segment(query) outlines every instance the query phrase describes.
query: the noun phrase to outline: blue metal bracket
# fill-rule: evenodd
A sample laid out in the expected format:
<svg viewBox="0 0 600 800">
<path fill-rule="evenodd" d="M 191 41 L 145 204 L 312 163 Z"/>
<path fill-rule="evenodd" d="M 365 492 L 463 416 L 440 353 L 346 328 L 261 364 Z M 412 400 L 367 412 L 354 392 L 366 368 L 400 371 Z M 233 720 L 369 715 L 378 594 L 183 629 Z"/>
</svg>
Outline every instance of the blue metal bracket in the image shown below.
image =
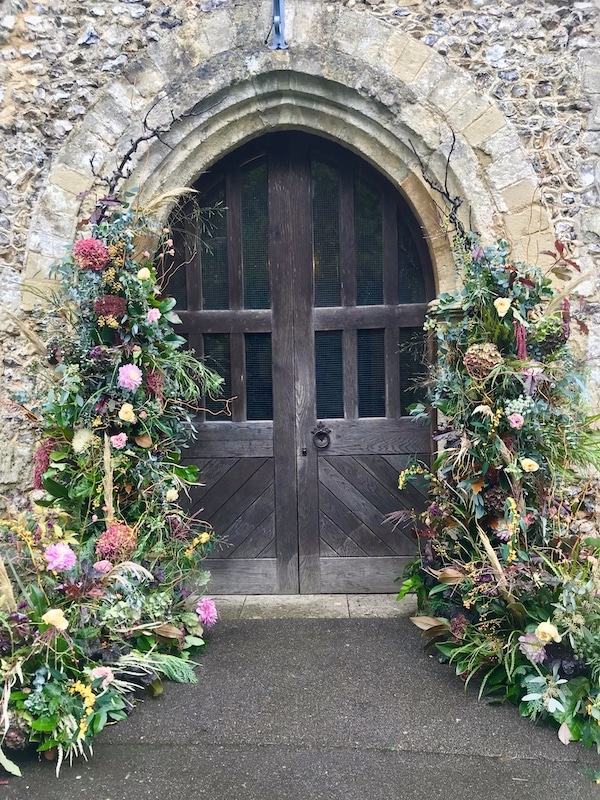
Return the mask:
<svg viewBox="0 0 600 800">
<path fill-rule="evenodd" d="M 268 48 L 276 50 L 288 49 L 284 34 L 284 17 L 285 13 L 284 6 L 285 0 L 273 0 L 273 16 L 271 29 L 272 33 L 272 41 Z"/>
</svg>

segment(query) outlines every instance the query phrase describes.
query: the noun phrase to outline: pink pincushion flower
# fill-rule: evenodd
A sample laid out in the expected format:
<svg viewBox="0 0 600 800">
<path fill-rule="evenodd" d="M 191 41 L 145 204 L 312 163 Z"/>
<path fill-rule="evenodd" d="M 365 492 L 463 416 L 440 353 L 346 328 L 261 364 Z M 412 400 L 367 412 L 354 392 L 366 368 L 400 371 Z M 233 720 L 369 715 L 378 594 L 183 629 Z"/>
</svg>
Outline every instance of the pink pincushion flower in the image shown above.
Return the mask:
<svg viewBox="0 0 600 800">
<path fill-rule="evenodd" d="M 113 564 L 109 560 L 104 559 L 96 562 L 93 565 L 93 569 L 102 574 L 107 574 L 113 568 Z"/>
<path fill-rule="evenodd" d="M 141 384 L 143 379 L 143 375 L 139 367 L 133 364 L 126 364 L 118 368 L 118 383 L 121 388 L 133 391 L 137 389 Z"/>
<path fill-rule="evenodd" d="M 209 627 L 213 626 L 218 620 L 218 613 L 214 601 L 208 597 L 203 597 L 198 603 L 196 607 L 196 612 L 201 623 L 206 626 Z"/>
<path fill-rule="evenodd" d="M 76 556 L 74 552 L 67 544 L 59 542 L 48 546 L 43 553 L 46 560 L 48 570 L 59 572 L 72 570 L 76 563 Z"/>
<path fill-rule="evenodd" d="M 162 317 L 161 313 L 158 308 L 151 308 L 147 313 L 147 322 L 151 324 L 158 321 Z"/>
<path fill-rule="evenodd" d="M 126 445 L 127 441 L 127 435 L 123 432 L 118 434 L 117 434 L 110 437 L 110 442 L 113 448 L 117 450 L 123 449 Z"/>
<path fill-rule="evenodd" d="M 509 415 L 508 420 L 510 426 L 514 429 L 518 429 L 522 428 L 525 421 L 523 416 L 520 413 L 516 412 Z"/>
<path fill-rule="evenodd" d="M 96 544 L 96 553 L 102 560 L 106 559 L 114 563 L 119 563 L 129 558 L 135 549 L 137 539 L 135 531 L 126 524 L 118 523 L 112 523 L 101 535 Z"/>
<path fill-rule="evenodd" d="M 101 241 L 93 238 L 86 238 L 76 242 L 73 248 L 73 256 L 79 267 L 83 270 L 101 271 L 108 265 L 110 258 L 107 248 Z"/>
<path fill-rule="evenodd" d="M 90 673 L 92 681 L 100 678 L 104 678 L 103 679 L 100 685 L 100 689 L 105 689 L 114 679 L 114 674 L 110 668 L 105 666 L 99 666 L 93 668 Z"/>
</svg>

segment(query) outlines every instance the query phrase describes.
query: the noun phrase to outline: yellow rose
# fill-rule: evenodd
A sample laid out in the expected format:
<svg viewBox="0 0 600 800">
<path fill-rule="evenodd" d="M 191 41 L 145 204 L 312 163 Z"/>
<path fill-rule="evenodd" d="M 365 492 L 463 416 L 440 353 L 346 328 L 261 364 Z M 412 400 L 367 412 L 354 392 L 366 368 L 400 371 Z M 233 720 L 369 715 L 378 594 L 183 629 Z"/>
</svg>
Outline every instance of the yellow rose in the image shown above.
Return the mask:
<svg viewBox="0 0 600 800">
<path fill-rule="evenodd" d="M 166 492 L 166 498 L 167 502 L 174 502 L 178 500 L 179 494 L 177 490 L 172 488 Z"/>
<path fill-rule="evenodd" d="M 151 275 L 150 270 L 146 267 L 141 267 L 137 273 L 137 278 L 141 281 L 145 281 L 150 279 Z"/>
<path fill-rule="evenodd" d="M 493 302 L 499 317 L 504 317 L 507 313 L 511 305 L 512 301 L 510 298 L 498 298 Z"/>
<path fill-rule="evenodd" d="M 50 609 L 42 616 L 42 620 L 46 623 L 61 631 L 67 630 L 68 622 L 64 616 L 64 612 L 60 609 Z"/>
<path fill-rule="evenodd" d="M 539 464 L 535 460 L 528 458 L 523 458 L 519 461 L 524 472 L 536 472 L 539 468 Z"/>
<path fill-rule="evenodd" d="M 127 422 L 135 423 L 137 420 L 136 416 L 134 412 L 132 404 L 128 403 L 124 403 L 119 411 L 118 415 L 121 420 Z"/>
<path fill-rule="evenodd" d="M 541 641 L 545 643 L 552 641 L 559 643 L 561 638 L 556 627 L 548 621 L 539 624 L 535 631 L 535 636 Z"/>
</svg>

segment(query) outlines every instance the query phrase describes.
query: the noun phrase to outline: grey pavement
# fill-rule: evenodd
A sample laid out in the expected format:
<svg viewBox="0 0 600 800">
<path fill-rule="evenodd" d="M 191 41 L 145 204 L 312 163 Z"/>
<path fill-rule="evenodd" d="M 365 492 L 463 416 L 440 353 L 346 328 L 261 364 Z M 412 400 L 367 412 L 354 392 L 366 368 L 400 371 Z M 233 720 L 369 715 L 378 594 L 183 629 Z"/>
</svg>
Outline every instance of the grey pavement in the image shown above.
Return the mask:
<svg viewBox="0 0 600 800">
<path fill-rule="evenodd" d="M 104 731 L 98 738 L 93 759 L 65 767 L 57 780 L 52 765 L 30 756 L 22 758 L 23 779 L 9 778 L 8 786 L 0 786 L 0 796 L 12 800 L 121 800 L 210 798 L 214 800 L 518 800 L 600 800 L 600 788 L 585 774 L 586 769 L 600 769 L 600 757 L 576 744 L 563 746 L 553 730 L 522 720 L 514 708 L 478 702 L 475 690 L 466 690 L 451 668 L 424 653 L 419 632 L 403 617 L 339 616 L 304 618 L 272 618 L 242 618 L 240 605 L 230 608 L 212 634 L 198 671 L 199 683 L 193 686 L 168 684 L 162 697 L 146 700 L 129 719 Z"/>
</svg>

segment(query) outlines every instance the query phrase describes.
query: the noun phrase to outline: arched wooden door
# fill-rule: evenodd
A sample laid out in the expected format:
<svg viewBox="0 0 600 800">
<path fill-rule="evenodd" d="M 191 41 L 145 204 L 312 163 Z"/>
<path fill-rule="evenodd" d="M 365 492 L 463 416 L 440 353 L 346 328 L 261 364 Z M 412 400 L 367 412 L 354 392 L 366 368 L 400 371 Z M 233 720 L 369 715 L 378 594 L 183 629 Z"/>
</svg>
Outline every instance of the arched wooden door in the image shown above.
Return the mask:
<svg viewBox="0 0 600 800">
<path fill-rule="evenodd" d="M 409 529 L 393 531 L 382 519 L 404 503 L 420 502 L 420 496 L 401 497 L 396 489 L 398 472 L 411 456 L 429 458 L 429 430 L 406 417 L 406 406 L 414 401 L 415 376 L 423 370 L 421 354 L 402 346 L 420 335 L 427 302 L 435 292 L 422 236 L 403 198 L 371 167 L 342 148 L 307 134 L 284 132 L 264 136 L 228 156 L 197 183 L 202 206 L 223 205 L 225 213 L 214 218 L 209 253 L 197 249 L 193 215 L 186 220 L 189 230 L 178 245 L 186 265 L 171 282 L 169 289 L 178 298 L 184 329 L 192 347 L 226 378 L 226 394 L 233 398 L 230 417 L 204 415 L 198 422 L 198 437 L 187 458 L 200 466 L 203 485 L 194 492 L 192 505 L 228 543 L 210 559 L 214 593 L 257 593 L 390 592 L 414 548 Z"/>
</svg>

